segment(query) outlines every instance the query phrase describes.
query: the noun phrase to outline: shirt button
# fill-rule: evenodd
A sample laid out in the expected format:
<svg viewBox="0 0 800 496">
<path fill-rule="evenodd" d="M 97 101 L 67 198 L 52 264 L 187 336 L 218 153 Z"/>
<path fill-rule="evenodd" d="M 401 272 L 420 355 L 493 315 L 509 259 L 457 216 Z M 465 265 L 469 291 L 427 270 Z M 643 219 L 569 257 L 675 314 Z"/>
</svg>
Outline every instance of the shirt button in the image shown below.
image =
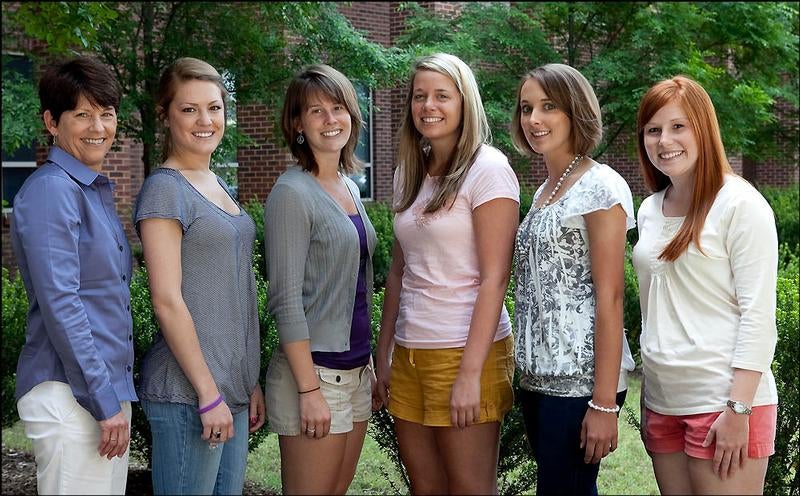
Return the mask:
<svg viewBox="0 0 800 496">
<path fill-rule="evenodd" d="M 131 309 L 131 308 L 129 304 L 127 306 L 126 304 L 126 308 L 129 312 Z"/>
<path fill-rule="evenodd" d="M 130 365 L 129 364 L 126 368 L 129 373 L 132 369 Z"/>
<path fill-rule="evenodd" d="M 122 276 L 122 280 L 125 281 L 126 281 L 126 275 L 123 274 Z"/>
<path fill-rule="evenodd" d="M 128 337 L 129 341 L 132 341 L 132 335 L 129 335 Z"/>
<path fill-rule="evenodd" d="M 123 251 L 123 247 L 121 244 L 119 247 L 118 245 L 119 251 L 123 252 L 121 251 Z"/>
<path fill-rule="evenodd" d="M 338 374 L 335 379 L 338 384 L 341 380 L 341 378 Z"/>
</svg>

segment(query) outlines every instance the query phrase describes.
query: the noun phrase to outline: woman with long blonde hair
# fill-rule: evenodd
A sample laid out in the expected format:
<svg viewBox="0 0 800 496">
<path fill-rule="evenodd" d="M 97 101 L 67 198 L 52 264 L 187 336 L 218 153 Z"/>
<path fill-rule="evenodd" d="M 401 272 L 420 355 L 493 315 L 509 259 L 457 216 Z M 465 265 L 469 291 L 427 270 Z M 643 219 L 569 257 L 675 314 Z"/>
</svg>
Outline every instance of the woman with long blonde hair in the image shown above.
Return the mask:
<svg viewBox="0 0 800 496">
<path fill-rule="evenodd" d="M 453 55 L 439 53 L 418 59 L 412 70 L 400 132 L 399 163 L 394 182 L 395 236 L 391 268 L 387 281 L 377 354 L 378 392 L 393 417 L 401 454 L 415 494 L 473 493 L 482 494 L 496 493 L 500 424 L 514 402 L 511 381 L 513 374 L 511 325 L 503 300 L 509 280 L 514 235 L 518 224 L 519 185 L 505 155 L 489 145 L 490 132 L 474 75 L 465 63 Z"/>
</svg>

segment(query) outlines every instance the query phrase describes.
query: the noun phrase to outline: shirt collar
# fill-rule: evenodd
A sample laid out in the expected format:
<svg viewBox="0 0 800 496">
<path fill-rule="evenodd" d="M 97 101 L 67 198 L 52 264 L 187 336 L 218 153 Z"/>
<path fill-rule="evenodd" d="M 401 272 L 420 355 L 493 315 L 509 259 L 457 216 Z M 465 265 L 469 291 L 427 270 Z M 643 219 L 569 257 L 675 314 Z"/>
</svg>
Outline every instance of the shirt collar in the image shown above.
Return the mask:
<svg viewBox="0 0 800 496">
<path fill-rule="evenodd" d="M 49 152 L 48 161 L 52 162 L 60 167 L 71 176 L 78 181 L 87 186 L 91 184 L 100 176 L 105 177 L 88 167 L 73 156 L 58 146 L 52 146 Z"/>
</svg>

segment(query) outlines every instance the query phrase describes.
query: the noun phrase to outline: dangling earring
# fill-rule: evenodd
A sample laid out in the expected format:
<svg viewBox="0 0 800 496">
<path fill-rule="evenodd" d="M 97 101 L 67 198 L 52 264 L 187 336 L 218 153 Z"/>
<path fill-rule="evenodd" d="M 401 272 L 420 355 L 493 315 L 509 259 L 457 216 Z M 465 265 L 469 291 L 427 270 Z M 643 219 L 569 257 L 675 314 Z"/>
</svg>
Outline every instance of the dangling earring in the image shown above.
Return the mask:
<svg viewBox="0 0 800 496">
<path fill-rule="evenodd" d="M 296 139 L 297 144 L 302 145 L 305 141 L 305 139 L 302 133 L 299 133 Z"/>
<path fill-rule="evenodd" d="M 58 146 L 57 137 L 57 135 L 52 135 L 52 145 L 54 146 Z"/>
</svg>

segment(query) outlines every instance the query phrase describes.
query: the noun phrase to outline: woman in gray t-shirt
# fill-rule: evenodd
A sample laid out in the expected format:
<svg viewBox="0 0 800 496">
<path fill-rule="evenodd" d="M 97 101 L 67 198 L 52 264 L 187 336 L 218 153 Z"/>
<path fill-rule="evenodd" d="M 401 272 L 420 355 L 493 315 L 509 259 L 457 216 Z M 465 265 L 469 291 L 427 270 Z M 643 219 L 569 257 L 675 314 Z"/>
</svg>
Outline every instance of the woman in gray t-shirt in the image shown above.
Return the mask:
<svg viewBox="0 0 800 496">
<path fill-rule="evenodd" d="M 158 98 L 160 116 L 165 127 L 164 164 L 147 178 L 136 201 L 135 221 L 142 244 L 148 272 L 154 310 L 161 329 L 143 360 L 138 392 L 152 431 L 153 490 L 155 494 L 242 494 L 248 449 L 248 433 L 260 428 L 265 419 L 264 395 L 258 383 L 260 349 L 256 288 L 251 260 L 256 224 L 229 194 L 226 184 L 209 169 L 210 158 L 224 134 L 226 92 L 218 72 L 206 62 L 183 57 L 166 69 L 161 79 Z"/>
</svg>

